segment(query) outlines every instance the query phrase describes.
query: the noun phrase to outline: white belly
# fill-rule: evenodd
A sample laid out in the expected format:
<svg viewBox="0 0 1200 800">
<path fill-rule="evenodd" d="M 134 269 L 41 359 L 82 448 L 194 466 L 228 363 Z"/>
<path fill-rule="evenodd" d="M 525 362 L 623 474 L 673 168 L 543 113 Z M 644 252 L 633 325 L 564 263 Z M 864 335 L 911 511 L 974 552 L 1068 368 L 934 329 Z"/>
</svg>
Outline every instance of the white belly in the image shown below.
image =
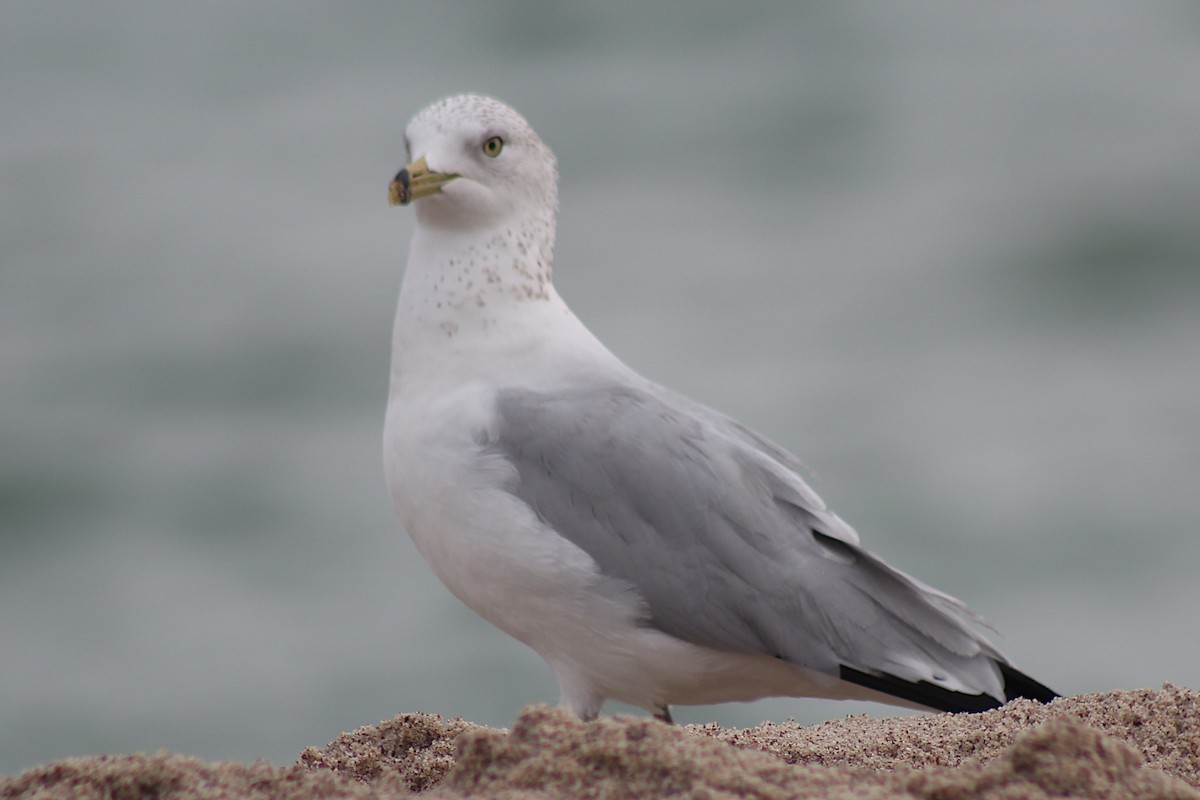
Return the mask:
<svg viewBox="0 0 1200 800">
<path fill-rule="evenodd" d="M 489 423 L 490 403 L 485 393 L 465 390 L 436 405 L 419 408 L 396 402 L 389 405 L 384 438 L 384 462 L 389 488 L 402 525 L 437 576 L 459 599 L 493 624 L 546 655 L 549 640 L 560 641 L 568 632 L 569 621 L 595 602 L 591 589 L 601 580 L 595 562 L 579 548 L 544 526 L 530 509 L 506 488 L 516 479 L 515 470 L 499 455 L 486 453 L 477 439 Z"/>
</svg>

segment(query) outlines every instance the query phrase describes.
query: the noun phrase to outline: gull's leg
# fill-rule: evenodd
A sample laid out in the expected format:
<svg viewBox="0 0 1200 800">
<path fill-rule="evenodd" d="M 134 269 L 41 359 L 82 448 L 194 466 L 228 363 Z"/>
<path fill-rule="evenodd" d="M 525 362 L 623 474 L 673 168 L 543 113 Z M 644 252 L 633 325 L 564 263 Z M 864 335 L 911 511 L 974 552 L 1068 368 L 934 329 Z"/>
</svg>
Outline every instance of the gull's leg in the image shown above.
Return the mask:
<svg viewBox="0 0 1200 800">
<path fill-rule="evenodd" d="M 674 723 L 669 706 L 664 704 L 657 707 L 654 717 L 668 724 L 674 724 Z"/>
</svg>

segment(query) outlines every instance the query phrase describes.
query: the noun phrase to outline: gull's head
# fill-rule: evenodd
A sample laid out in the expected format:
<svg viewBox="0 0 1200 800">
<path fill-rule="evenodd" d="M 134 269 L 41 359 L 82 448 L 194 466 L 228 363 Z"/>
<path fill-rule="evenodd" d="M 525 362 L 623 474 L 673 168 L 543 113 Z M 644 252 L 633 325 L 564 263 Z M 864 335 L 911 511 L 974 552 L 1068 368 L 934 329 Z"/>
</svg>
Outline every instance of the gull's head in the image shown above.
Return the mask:
<svg viewBox="0 0 1200 800">
<path fill-rule="evenodd" d="M 490 97 L 468 94 L 446 98 L 419 112 L 406 127 L 405 142 L 410 163 L 397 174 L 389 186 L 389 200 L 392 205 L 416 204 L 418 221 L 424 225 L 457 229 L 492 227 L 520 215 L 553 213 L 556 205 L 557 175 L 554 155 L 517 111 Z"/>
</svg>

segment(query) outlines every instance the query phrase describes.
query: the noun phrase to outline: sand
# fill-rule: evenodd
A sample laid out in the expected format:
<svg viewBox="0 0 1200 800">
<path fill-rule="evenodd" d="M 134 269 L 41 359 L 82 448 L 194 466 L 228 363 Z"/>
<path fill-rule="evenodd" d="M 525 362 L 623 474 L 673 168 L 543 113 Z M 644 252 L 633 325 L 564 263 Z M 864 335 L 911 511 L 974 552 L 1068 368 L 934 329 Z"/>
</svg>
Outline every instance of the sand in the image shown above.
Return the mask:
<svg viewBox="0 0 1200 800">
<path fill-rule="evenodd" d="M 420 792 L 424 798 L 629 798 L 673 796 L 704 798 L 920 798 L 942 800 L 965 798 L 1200 798 L 1200 693 L 1166 684 L 1159 690 L 1116 691 L 1064 698 L 1046 706 L 1023 700 L 983 714 L 935 715 L 883 719 L 856 716 L 807 727 L 788 722 L 741 730 L 705 725 L 672 727 L 648 718 L 616 717 L 585 724 L 563 710 L 536 705 L 523 711 L 511 732 L 413 712 L 340 736 L 326 747 L 305 749 L 296 765 L 209 763 L 168 752 L 69 759 L 0 780 L 0 798 L 158 799 L 225 798 L 397 798 Z"/>
</svg>

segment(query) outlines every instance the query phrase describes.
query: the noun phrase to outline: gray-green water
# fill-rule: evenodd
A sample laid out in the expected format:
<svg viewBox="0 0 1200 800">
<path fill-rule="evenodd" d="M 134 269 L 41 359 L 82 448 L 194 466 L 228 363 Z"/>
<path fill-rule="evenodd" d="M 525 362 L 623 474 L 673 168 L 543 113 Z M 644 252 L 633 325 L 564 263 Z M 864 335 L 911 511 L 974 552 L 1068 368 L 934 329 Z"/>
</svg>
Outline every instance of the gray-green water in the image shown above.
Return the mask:
<svg viewBox="0 0 1200 800">
<path fill-rule="evenodd" d="M 384 202 L 387 181 L 404 160 L 401 132 L 409 116 L 440 95 L 467 89 L 494 93 L 521 109 L 560 156 L 562 179 L 557 281 L 574 308 L 615 351 L 650 376 L 731 413 L 804 457 L 823 496 L 885 557 L 985 612 L 1016 662 L 1065 693 L 1200 680 L 1200 11 L 1184 3 L 655 4 L 613 3 L 4 3 L 0 22 L 0 773 L 71 754 L 166 747 L 211 758 L 293 760 L 304 746 L 401 711 L 426 710 L 506 726 L 523 703 L 555 699 L 554 682 L 536 657 L 470 615 L 435 582 L 395 523 L 381 476 L 379 450 L 392 310 L 413 220 Z M 780 700 L 680 711 L 681 720 L 749 724 L 793 716 L 806 722 L 876 707 Z"/>
</svg>

